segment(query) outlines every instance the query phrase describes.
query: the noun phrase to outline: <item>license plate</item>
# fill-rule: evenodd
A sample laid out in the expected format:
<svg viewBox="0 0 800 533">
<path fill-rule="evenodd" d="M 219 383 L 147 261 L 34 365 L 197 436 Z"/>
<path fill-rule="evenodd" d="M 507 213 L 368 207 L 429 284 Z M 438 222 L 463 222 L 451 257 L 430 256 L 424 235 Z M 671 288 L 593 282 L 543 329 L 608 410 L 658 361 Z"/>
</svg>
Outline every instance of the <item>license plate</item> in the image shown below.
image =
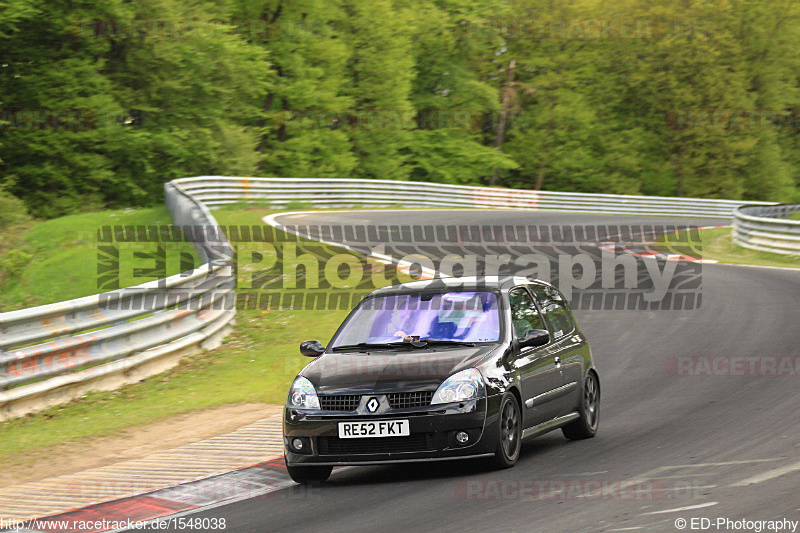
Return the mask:
<svg viewBox="0 0 800 533">
<path fill-rule="evenodd" d="M 340 422 L 338 425 L 339 438 L 359 438 L 382 437 L 405 436 L 410 436 L 410 429 L 409 420 L 383 420 L 385 421 L 349 422 Z"/>
</svg>

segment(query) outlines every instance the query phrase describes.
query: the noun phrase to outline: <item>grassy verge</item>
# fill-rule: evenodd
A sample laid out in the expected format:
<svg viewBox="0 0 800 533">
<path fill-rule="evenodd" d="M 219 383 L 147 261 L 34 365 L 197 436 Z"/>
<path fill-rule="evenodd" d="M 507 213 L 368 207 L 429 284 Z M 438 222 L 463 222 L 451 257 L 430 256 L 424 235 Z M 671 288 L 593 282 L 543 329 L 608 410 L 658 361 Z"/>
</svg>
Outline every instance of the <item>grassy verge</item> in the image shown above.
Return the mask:
<svg viewBox="0 0 800 533">
<path fill-rule="evenodd" d="M 781 267 L 789 267 L 800 268 L 800 258 L 751 250 L 737 245 L 732 241 L 731 228 L 719 228 L 717 229 L 705 229 L 699 230 L 700 236 L 700 245 L 693 244 L 692 248 L 696 250 L 695 255 L 699 255 L 704 259 L 715 260 L 721 263 Z M 676 253 L 687 253 L 691 255 L 692 251 L 684 252 L 687 248 L 686 239 L 677 234 L 660 240 L 657 244 L 664 246 L 666 250 Z"/>
<path fill-rule="evenodd" d="M 87 213 L 27 224 L 13 229 L 17 234 L 7 250 L 0 250 L 6 257 L 14 253 L 14 263 L 0 281 L 0 312 L 67 300 L 110 290 L 116 287 L 102 283 L 98 274 L 98 247 L 95 241 L 97 230 L 105 226 L 158 225 L 171 224 L 171 218 L 165 207 Z M 134 252 L 156 252 L 157 243 L 110 243 L 119 250 L 119 274 L 117 278 L 119 287 L 136 285 L 156 279 L 162 276 L 137 276 L 136 270 L 153 269 L 154 260 L 134 257 Z M 166 276 L 180 272 L 180 253 L 190 253 L 196 265 L 198 260 L 192 244 L 183 242 L 165 244 Z"/>
<path fill-rule="evenodd" d="M 137 384 L 110 392 L 92 393 L 79 400 L 39 413 L 0 424 L 0 469 L 27 465 L 36 457 L 45 454 L 48 447 L 61 443 L 75 443 L 77 448 L 82 439 L 95 438 L 113 434 L 120 430 L 148 424 L 172 415 L 229 404 L 244 403 L 282 403 L 291 380 L 309 360 L 299 354 L 298 347 L 301 340 L 316 339 L 326 343 L 349 310 L 287 310 L 253 309 L 238 311 L 235 329 L 220 348 L 184 362 L 170 371 Z M 215 216 L 221 225 L 262 225 L 261 218 L 271 211 L 250 208 L 245 211 L 226 209 L 215 211 Z"/>
</svg>

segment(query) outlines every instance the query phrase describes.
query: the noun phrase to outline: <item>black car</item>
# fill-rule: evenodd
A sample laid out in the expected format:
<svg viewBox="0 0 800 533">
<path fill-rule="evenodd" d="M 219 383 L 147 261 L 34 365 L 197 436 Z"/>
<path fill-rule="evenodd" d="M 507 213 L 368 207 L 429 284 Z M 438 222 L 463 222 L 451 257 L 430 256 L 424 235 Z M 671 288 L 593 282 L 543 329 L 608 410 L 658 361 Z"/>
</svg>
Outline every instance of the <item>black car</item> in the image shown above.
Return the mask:
<svg viewBox="0 0 800 533">
<path fill-rule="evenodd" d="M 300 352 L 315 359 L 300 372 L 290 388 L 284 413 L 285 462 L 289 473 L 297 483 L 326 480 L 334 466 L 382 464 L 491 456 L 499 468 L 513 467 L 520 453 L 521 440 L 560 428 L 569 440 L 594 437 L 599 423 L 600 388 L 589 345 L 562 294 L 549 283 L 521 278 L 475 278 L 450 278 L 402 284 L 375 290 L 352 311 L 325 348 L 317 341 L 302 342 Z"/>
</svg>

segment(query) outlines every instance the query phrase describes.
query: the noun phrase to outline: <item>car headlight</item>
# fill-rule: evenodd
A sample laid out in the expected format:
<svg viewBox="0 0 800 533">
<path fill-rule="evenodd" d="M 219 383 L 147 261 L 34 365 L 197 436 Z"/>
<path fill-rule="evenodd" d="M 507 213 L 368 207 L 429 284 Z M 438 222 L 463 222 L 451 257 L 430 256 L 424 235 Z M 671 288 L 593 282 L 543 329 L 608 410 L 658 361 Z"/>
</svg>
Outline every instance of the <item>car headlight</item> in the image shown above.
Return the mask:
<svg viewBox="0 0 800 533">
<path fill-rule="evenodd" d="M 287 406 L 304 409 L 320 409 L 320 405 L 318 397 L 314 387 L 310 381 L 304 377 L 297 377 L 292 384 L 287 397 Z"/>
<path fill-rule="evenodd" d="M 432 399 L 431 404 L 436 404 L 458 402 L 476 399 L 485 396 L 485 388 L 481 374 L 477 369 L 471 368 L 456 373 L 449 377 L 439 386 Z"/>
</svg>

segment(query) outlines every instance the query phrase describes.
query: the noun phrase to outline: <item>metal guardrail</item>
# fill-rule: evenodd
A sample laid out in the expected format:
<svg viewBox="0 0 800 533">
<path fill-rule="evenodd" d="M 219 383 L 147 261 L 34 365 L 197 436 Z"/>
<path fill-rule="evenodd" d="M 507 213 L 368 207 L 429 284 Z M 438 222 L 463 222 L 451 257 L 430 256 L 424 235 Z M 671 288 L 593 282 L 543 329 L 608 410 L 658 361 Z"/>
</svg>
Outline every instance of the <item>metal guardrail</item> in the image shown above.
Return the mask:
<svg viewBox="0 0 800 533">
<path fill-rule="evenodd" d="M 332 179 L 252 178 L 207 176 L 175 180 L 165 185 L 165 201 L 175 224 L 192 234 L 203 265 L 195 270 L 145 284 L 73 300 L 0 314 L 0 420 L 73 399 L 89 390 L 114 388 L 168 369 L 184 354 L 215 346 L 228 330 L 235 314 L 235 278 L 232 265 L 233 249 L 208 208 L 239 202 L 267 203 L 276 209 L 300 202 L 322 207 L 365 206 L 444 207 L 547 209 L 593 213 L 704 217 L 729 217 L 741 203 L 737 201 L 533 191 L 380 180 Z M 758 218 L 741 216 L 748 223 Z"/>
<path fill-rule="evenodd" d="M 204 264 L 197 269 L 145 284 L 77 299 L 0 314 L 0 420 L 69 400 L 89 390 L 116 387 L 164 370 L 179 360 L 179 355 L 215 346 L 228 330 L 235 313 L 235 282 L 231 261 L 233 251 L 226 239 L 210 241 L 202 237 L 220 228 L 208 208 L 185 192 L 179 184 L 167 183 L 165 187 L 167 204 L 176 225 L 200 227 L 194 236 L 200 236 L 194 243 Z"/>
<path fill-rule="evenodd" d="M 800 204 L 782 204 L 769 206 L 757 205 L 748 205 L 739 207 L 734 210 L 733 225 L 733 239 L 735 243 L 743 247 L 755 250 L 790 255 L 800 255 L 800 220 L 793 220 L 788 218 L 795 213 L 800 213 Z"/>
<path fill-rule="evenodd" d="M 253 178 L 205 176 L 175 180 L 193 197 L 210 207 L 215 207 L 244 201 L 269 203 L 270 207 L 279 208 L 296 203 L 307 203 L 319 207 L 375 206 L 434 207 L 460 207 L 559 210 L 575 212 L 635 215 L 653 215 L 700 218 L 731 218 L 734 209 L 744 202 L 727 200 L 575 193 L 508 189 L 415 182 L 402 182 L 382 180 L 336 179 Z M 772 205 L 765 202 L 758 205 Z"/>
</svg>

